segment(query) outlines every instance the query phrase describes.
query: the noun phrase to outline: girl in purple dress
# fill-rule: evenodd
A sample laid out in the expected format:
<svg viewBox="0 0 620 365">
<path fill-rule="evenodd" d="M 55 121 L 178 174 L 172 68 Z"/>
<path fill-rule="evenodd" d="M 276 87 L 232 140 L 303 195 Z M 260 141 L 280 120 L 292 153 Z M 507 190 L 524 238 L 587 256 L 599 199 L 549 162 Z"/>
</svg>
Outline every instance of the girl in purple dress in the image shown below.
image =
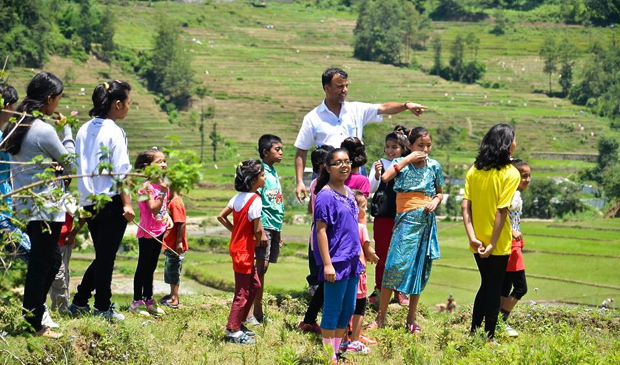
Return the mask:
<svg viewBox="0 0 620 365">
<path fill-rule="evenodd" d="M 314 256 L 319 267 L 319 280 L 324 282 L 324 295 L 323 314 L 321 324 L 322 337 L 332 364 L 336 364 L 338 360 L 337 352 L 355 307 L 357 288 L 359 275 L 364 269 L 359 257 L 361 252 L 358 224 L 358 207 L 353 193 L 344 183 L 350 174 L 351 164 L 348 153 L 345 149 L 335 149 L 327 155 L 324 166 L 317 179 L 315 191 L 317 195 L 314 208 L 313 231 Z"/>
</svg>

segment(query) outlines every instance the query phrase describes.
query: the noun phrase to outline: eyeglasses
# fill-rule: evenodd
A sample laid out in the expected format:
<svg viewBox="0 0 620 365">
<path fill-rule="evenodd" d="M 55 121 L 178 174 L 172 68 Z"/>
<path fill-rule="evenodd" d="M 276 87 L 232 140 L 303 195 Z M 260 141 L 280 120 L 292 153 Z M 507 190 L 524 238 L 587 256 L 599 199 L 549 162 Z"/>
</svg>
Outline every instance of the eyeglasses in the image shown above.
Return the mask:
<svg viewBox="0 0 620 365">
<path fill-rule="evenodd" d="M 330 164 L 328 164 L 328 166 L 332 166 L 341 167 L 344 165 L 345 166 L 350 166 L 352 165 L 352 161 L 348 160 L 342 161 L 343 160 L 338 160 Z"/>
</svg>

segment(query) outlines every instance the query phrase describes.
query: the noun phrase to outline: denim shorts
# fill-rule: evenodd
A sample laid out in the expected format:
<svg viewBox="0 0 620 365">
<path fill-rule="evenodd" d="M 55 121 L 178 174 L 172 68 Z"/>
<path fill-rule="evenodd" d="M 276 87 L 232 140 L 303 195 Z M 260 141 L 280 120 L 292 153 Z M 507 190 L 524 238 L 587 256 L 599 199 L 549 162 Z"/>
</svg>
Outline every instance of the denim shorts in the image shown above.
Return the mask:
<svg viewBox="0 0 620 365">
<path fill-rule="evenodd" d="M 164 255 L 165 253 L 164 283 L 172 285 L 179 285 L 180 281 L 182 265 L 184 259 L 185 253 L 178 256 L 166 249 Z"/>
</svg>

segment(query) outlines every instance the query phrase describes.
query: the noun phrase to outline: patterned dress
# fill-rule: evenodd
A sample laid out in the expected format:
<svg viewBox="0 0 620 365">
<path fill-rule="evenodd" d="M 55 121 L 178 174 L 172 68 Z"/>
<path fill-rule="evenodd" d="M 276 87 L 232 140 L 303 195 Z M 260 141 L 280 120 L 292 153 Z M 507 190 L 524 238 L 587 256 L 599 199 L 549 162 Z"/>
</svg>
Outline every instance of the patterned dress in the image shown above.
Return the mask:
<svg viewBox="0 0 620 365">
<path fill-rule="evenodd" d="M 435 213 L 425 213 L 423 207 L 405 212 L 396 214 L 394 228 L 386 262 L 382 285 L 384 287 L 400 291 L 408 295 L 420 294 L 424 288 L 430 276 L 432 261 L 440 258 Z M 401 169 L 395 178 L 394 190 L 396 193 L 419 192 L 430 198 L 434 197 L 436 193 L 436 187 L 442 186 L 444 182 L 441 165 L 435 160 L 429 159 L 426 165 L 420 168 L 416 168 L 411 164 Z M 394 164 L 403 158 L 393 160 Z"/>
</svg>

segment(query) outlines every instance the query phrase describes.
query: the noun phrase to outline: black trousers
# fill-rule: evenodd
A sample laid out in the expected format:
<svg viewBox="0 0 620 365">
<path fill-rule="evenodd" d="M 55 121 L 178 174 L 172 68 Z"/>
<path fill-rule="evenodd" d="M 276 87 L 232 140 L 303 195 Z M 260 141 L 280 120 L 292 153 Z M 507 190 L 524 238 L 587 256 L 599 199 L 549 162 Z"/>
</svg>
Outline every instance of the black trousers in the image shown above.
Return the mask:
<svg viewBox="0 0 620 365">
<path fill-rule="evenodd" d="M 110 308 L 112 295 L 111 288 L 112 275 L 117 252 L 120 246 L 128 222 L 123 216 L 123 205 L 120 195 L 117 195 L 99 211 L 95 213 L 93 207 L 84 207 L 94 215 L 86 221 L 94 244 L 95 252 L 95 258 L 86 271 L 73 299 L 74 304 L 80 306 L 86 306 L 94 290 L 95 292 L 95 308 L 103 312 Z"/>
<path fill-rule="evenodd" d="M 498 256 L 492 255 L 487 258 L 481 258 L 479 254 L 473 254 L 481 276 L 481 284 L 476 296 L 473 308 L 471 330 L 472 332 L 481 327 L 483 319 L 485 322 L 485 331 L 489 338 L 493 338 L 500 308 L 500 299 L 503 280 L 508 263 L 509 255 L 504 255 Z"/>
<path fill-rule="evenodd" d="M 310 302 L 307 310 L 305 314 L 303 322 L 309 324 L 311 324 L 317 321 L 318 314 L 323 306 L 324 300 L 324 282 L 319 282 L 318 287 L 315 292 Z"/>
<path fill-rule="evenodd" d="M 31 241 L 31 248 L 25 283 L 23 302 L 24 313 L 26 320 L 33 328 L 35 332 L 42 329 L 41 321 L 44 311 L 44 306 L 48 292 L 61 265 L 61 255 L 58 243 L 63 222 L 30 221 L 27 225 L 26 231 Z M 27 315 L 28 311 L 33 315 Z"/>
<path fill-rule="evenodd" d="M 134 300 L 149 299 L 153 297 L 153 279 L 161 250 L 161 244 L 154 239 L 143 237 L 138 239 L 139 247 L 139 255 L 133 283 L 134 289 Z M 163 240 L 163 234 L 156 238 Z"/>
</svg>

